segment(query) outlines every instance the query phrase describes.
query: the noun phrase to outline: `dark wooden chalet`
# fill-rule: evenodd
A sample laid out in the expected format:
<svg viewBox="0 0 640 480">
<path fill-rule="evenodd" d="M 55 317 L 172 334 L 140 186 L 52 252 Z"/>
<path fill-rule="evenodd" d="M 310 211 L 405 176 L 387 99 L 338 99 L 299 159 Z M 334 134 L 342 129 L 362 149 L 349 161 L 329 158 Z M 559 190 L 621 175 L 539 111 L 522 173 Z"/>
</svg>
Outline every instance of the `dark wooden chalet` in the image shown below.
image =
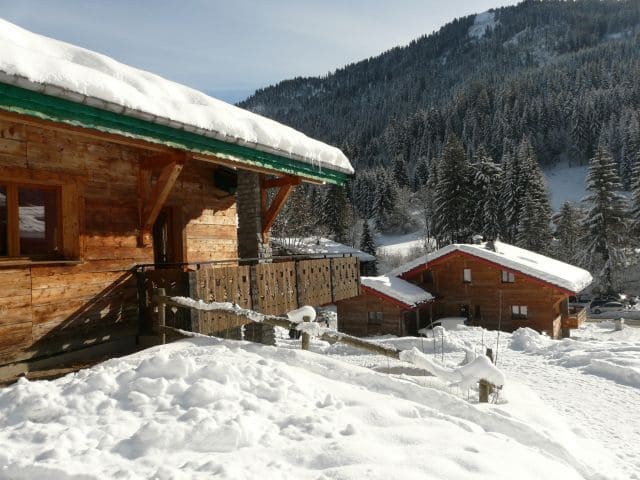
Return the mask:
<svg viewBox="0 0 640 480">
<path fill-rule="evenodd" d="M 467 317 L 469 324 L 507 331 L 512 331 L 521 327 L 528 327 L 548 334 L 554 338 L 568 336 L 571 328 L 577 328 L 585 319 L 586 311 L 577 311 L 569 307 L 568 298 L 588 286 L 592 280 L 591 274 L 585 270 L 527 250 L 496 241 L 477 244 L 450 245 L 395 269 L 392 273 L 429 291 L 436 297 L 433 307 L 434 319 L 455 316 Z"/>
<path fill-rule="evenodd" d="M 353 171 L 342 152 L 282 125 L 223 103 L 188 88 L 120 64 L 101 55 L 41 37 L 7 24 L 0 39 L 0 377 L 27 370 L 44 357 L 94 346 L 101 352 L 132 349 L 139 335 L 149 331 L 148 298 L 154 288 L 162 287 L 171 295 L 186 295 L 208 301 L 230 301 L 268 313 L 283 313 L 304 304 L 320 305 L 358 294 L 358 260 L 352 257 L 317 259 L 271 259 L 268 230 L 293 187 L 303 182 L 342 184 Z M 237 320 L 219 315 L 193 315 L 174 312 L 173 325 L 208 334 L 237 327 Z M 15 42 L 6 39 L 14 29 L 17 33 Z"/>
<path fill-rule="evenodd" d="M 366 336 L 390 334 L 400 336 L 417 335 L 419 326 L 427 317 L 423 312 L 421 320 L 421 310 L 428 310 L 433 296 L 421 288 L 400 278 L 391 276 L 380 276 L 376 277 L 361 277 L 361 292 L 359 296 L 337 301 L 338 329 L 343 332 L 357 336 Z"/>
</svg>

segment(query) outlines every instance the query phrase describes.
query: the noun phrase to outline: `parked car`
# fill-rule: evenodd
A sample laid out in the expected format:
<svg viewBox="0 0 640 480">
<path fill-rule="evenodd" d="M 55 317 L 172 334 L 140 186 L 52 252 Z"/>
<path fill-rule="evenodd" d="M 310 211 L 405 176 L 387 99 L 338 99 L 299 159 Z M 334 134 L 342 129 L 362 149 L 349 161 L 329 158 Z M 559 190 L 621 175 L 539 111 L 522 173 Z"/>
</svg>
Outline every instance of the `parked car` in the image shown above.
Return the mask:
<svg viewBox="0 0 640 480">
<path fill-rule="evenodd" d="M 610 301 L 594 306 L 592 301 L 591 311 L 595 314 L 599 314 L 604 312 L 624 310 L 626 306 L 622 303 L 617 301 Z"/>
</svg>

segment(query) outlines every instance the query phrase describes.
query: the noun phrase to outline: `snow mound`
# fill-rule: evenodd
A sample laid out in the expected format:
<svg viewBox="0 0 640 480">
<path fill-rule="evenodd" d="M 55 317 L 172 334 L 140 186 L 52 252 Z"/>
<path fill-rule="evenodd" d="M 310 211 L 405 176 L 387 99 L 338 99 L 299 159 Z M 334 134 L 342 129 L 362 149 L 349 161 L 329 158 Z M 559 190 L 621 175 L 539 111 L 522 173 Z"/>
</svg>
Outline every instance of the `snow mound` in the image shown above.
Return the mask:
<svg viewBox="0 0 640 480">
<path fill-rule="evenodd" d="M 542 350 L 547 346 L 550 339 L 532 329 L 523 326 L 512 333 L 511 338 L 510 348 L 514 350 L 532 353 L 538 352 Z"/>
<path fill-rule="evenodd" d="M 494 406 L 477 407 L 456 396 L 310 352 L 205 338 L 192 338 L 105 363 L 53 381 L 30 382 L 23 380 L 0 391 L 0 476 L 7 478 L 216 478 L 239 479 L 271 478 L 288 479 L 480 479 L 601 478 L 545 430 L 526 424 Z"/>
<path fill-rule="evenodd" d="M 504 374 L 492 364 L 488 357 L 482 355 L 478 356 L 471 362 L 459 368 L 454 369 L 450 369 L 438 364 L 428 356 L 420 352 L 416 347 L 411 350 L 405 350 L 400 353 L 400 360 L 411 363 L 424 369 L 433 375 L 438 377 L 446 381 L 451 382 L 464 388 L 468 388 L 481 380 L 485 380 L 497 386 L 503 386 L 505 382 Z"/>
<path fill-rule="evenodd" d="M 0 18 L 0 81 L 107 110 L 114 111 L 157 123 L 200 133 L 228 142 L 237 143 L 261 150 L 275 153 L 333 170 L 351 174 L 354 170 L 346 157 L 339 149 L 308 137 L 302 133 L 272 120 L 231 105 L 200 92 L 148 72 L 130 67 L 98 53 L 32 33 Z"/>
</svg>

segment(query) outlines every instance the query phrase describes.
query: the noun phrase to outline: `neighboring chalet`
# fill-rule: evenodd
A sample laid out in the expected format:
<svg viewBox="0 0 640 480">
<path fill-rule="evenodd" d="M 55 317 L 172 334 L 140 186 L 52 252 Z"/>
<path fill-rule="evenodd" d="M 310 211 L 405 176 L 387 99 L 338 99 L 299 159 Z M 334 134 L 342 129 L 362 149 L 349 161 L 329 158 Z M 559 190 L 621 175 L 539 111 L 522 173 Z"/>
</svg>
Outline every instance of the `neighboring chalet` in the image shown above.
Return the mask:
<svg viewBox="0 0 640 480">
<path fill-rule="evenodd" d="M 147 72 L 125 66 L 105 56 L 31 33 L 0 19 L 0 377 L 29 369 L 22 363 L 95 345 L 101 353 L 132 349 L 140 333 L 148 332 L 152 311 L 147 302 L 155 288 L 164 288 L 169 295 L 186 295 L 203 300 L 233 301 L 245 307 L 279 315 L 301 304 L 325 304 L 357 294 L 359 286 L 357 258 L 324 259 L 290 262 L 271 260 L 269 229 L 292 188 L 302 182 L 343 184 L 354 171 L 341 150 L 312 139 L 288 127 Z M 223 316 L 183 312 L 166 314 L 174 325 L 206 333 L 237 327 L 237 321 Z"/>
<path fill-rule="evenodd" d="M 329 256 L 358 257 L 360 264 L 360 271 L 362 275 L 371 270 L 371 265 L 376 262 L 376 257 L 353 247 L 322 237 L 300 237 L 274 238 L 271 239 L 273 251 L 283 255 L 302 255 L 317 258 Z"/>
<path fill-rule="evenodd" d="M 358 336 L 365 336 L 391 334 L 400 336 L 417 335 L 418 327 L 421 323 L 420 315 L 421 309 L 426 309 L 433 298 L 431 294 L 423 289 L 409 282 L 395 276 L 379 276 L 375 277 L 361 277 L 361 294 L 356 297 L 337 301 L 338 329 L 343 332 Z"/>
<path fill-rule="evenodd" d="M 433 294 L 435 299 L 432 305 L 419 307 L 419 328 L 428 326 L 432 318 L 436 320 L 445 317 L 466 317 L 468 324 L 506 331 L 512 331 L 521 327 L 528 327 L 548 334 L 554 338 L 569 336 L 571 328 L 576 328 L 585 320 L 586 312 L 569 307 L 568 297 L 587 287 L 593 280 L 588 271 L 518 247 L 496 241 L 476 244 L 453 244 L 409 262 L 388 274 L 410 282 Z M 364 300 L 368 294 L 363 288 L 360 296 L 338 304 L 355 305 Z M 367 323 L 367 311 L 358 316 L 361 324 Z M 341 311 L 352 323 L 351 312 Z"/>
</svg>

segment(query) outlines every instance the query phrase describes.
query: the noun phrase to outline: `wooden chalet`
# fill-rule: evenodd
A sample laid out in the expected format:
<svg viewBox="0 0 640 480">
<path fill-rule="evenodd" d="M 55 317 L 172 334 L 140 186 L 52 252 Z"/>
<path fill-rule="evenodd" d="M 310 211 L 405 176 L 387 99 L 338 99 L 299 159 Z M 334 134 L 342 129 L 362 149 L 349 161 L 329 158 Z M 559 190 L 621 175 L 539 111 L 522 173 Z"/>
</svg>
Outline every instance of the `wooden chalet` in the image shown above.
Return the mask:
<svg viewBox="0 0 640 480">
<path fill-rule="evenodd" d="M 141 334 L 149 333 L 151 312 L 147 300 L 155 288 L 164 288 L 169 295 L 183 295 L 207 301 L 230 301 L 267 313 L 283 313 L 304 304 L 320 305 L 358 294 L 358 259 L 351 257 L 312 259 L 272 259 L 269 244 L 269 229 L 292 189 L 302 182 L 342 184 L 354 171 L 340 151 L 282 125 L 151 74 L 128 67 L 96 53 L 42 37 L 0 20 L 0 377 L 27 370 L 45 357 L 95 346 L 94 353 L 132 349 Z M 168 321 L 179 327 L 209 334 L 238 327 L 237 319 L 216 315 L 191 315 L 178 312 Z"/>
<path fill-rule="evenodd" d="M 421 320 L 421 310 L 428 310 L 430 303 L 433 299 L 432 295 L 416 285 L 397 277 L 391 276 L 378 276 L 376 277 L 361 277 L 361 292 L 359 296 L 337 301 L 338 329 L 342 332 L 357 336 L 366 336 L 390 334 L 400 336 L 417 335 Z"/>
<path fill-rule="evenodd" d="M 434 295 L 433 318 L 459 316 L 467 318 L 469 324 L 496 330 L 511 331 L 521 327 L 528 327 L 541 332 L 545 332 L 554 338 L 569 336 L 570 328 L 576 328 L 586 319 L 586 311 L 569 308 L 568 298 L 587 287 L 592 281 L 591 275 L 585 270 L 521 248 L 496 241 L 476 244 L 453 244 L 406 264 L 390 273 L 422 287 Z"/>
<path fill-rule="evenodd" d="M 511 331 L 521 327 L 528 327 L 548 334 L 554 338 L 569 336 L 571 328 L 577 328 L 586 319 L 586 310 L 569 307 L 568 298 L 587 287 L 593 281 L 589 272 L 563 262 L 501 242 L 496 241 L 477 244 L 453 244 L 407 263 L 389 273 L 387 278 L 395 277 L 432 294 L 434 298 L 431 303 L 420 303 L 409 309 L 400 300 L 400 295 L 388 289 L 384 292 L 371 290 L 363 276 L 361 294 L 357 297 L 338 302 L 338 325 L 342 331 L 362 336 L 384 333 L 401 335 L 412 334 L 438 320 L 447 317 L 465 317 L 467 324 L 496 330 Z"/>
</svg>

